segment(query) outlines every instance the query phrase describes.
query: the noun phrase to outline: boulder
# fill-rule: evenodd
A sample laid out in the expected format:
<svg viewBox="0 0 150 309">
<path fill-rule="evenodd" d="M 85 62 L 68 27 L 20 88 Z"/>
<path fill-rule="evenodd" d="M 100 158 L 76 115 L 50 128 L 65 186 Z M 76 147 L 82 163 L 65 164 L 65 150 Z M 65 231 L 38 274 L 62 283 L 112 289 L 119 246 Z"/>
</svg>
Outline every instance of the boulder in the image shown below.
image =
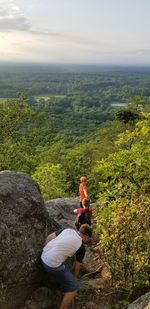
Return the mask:
<svg viewBox="0 0 150 309">
<path fill-rule="evenodd" d="M 61 198 L 48 201 L 45 206 L 39 187 L 32 179 L 32 178 L 24 173 L 17 173 L 8 171 L 0 172 L 0 239 L 1 243 L 0 250 L 0 309 L 46 309 L 51 308 L 55 309 L 59 306 L 62 296 L 58 289 L 53 279 L 49 277 L 37 263 L 37 256 L 43 246 L 46 236 L 50 233 L 62 227 L 74 227 L 75 216 L 72 209 L 79 207 L 79 198 Z M 99 276 L 93 279 L 85 278 L 81 279 L 81 289 L 76 300 L 76 308 L 92 308 L 105 309 L 109 308 L 109 300 L 99 302 L 104 285 L 104 281 Z M 97 258 L 97 253 L 91 253 L 88 249 L 85 259 L 86 265 L 92 264 L 90 271 L 93 271 L 96 266 L 95 262 Z"/>
<path fill-rule="evenodd" d="M 140 297 L 127 307 L 129 308 L 127 309 L 150 309 L 150 292 L 149 292 L 144 295 Z"/>
<path fill-rule="evenodd" d="M 0 244 L 1 242 L 0 251 L 0 309 L 14 309 L 19 308 L 26 299 L 37 287 L 41 285 L 41 277 L 36 262 L 37 254 L 42 247 L 47 234 L 59 227 L 53 219 L 49 219 L 39 187 L 29 176 L 23 173 L 17 173 L 9 171 L 0 172 Z"/>
<path fill-rule="evenodd" d="M 59 198 L 51 200 L 47 202 L 46 203 L 46 207 L 50 217 L 53 217 L 54 220 L 56 224 L 57 224 L 61 227 L 70 227 L 75 228 L 74 222 L 75 222 L 76 215 L 73 212 L 74 209 L 79 207 L 80 206 L 79 202 L 79 198 Z"/>
</svg>

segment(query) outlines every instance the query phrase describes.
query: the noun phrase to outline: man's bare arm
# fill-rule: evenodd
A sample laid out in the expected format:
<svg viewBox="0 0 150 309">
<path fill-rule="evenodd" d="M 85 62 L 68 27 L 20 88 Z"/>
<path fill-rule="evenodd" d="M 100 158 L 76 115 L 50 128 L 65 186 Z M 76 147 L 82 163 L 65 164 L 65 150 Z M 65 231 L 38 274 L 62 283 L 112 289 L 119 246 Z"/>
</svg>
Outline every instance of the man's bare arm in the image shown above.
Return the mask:
<svg viewBox="0 0 150 309">
<path fill-rule="evenodd" d="M 74 275 L 78 278 L 80 275 L 81 263 L 77 261 L 75 261 L 73 265 L 73 271 Z"/>
<path fill-rule="evenodd" d="M 50 241 L 56 238 L 56 236 L 55 232 L 50 234 L 49 234 L 45 242 L 45 245 Z"/>
</svg>

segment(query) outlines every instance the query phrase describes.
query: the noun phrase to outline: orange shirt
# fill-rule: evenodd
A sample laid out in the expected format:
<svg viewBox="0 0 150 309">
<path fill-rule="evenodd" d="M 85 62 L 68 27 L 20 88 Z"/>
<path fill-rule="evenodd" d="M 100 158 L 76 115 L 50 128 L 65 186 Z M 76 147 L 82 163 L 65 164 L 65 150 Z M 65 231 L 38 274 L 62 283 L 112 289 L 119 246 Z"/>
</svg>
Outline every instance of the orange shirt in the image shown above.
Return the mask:
<svg viewBox="0 0 150 309">
<path fill-rule="evenodd" d="M 86 183 L 80 183 L 79 188 L 80 201 L 81 201 L 86 198 L 88 197 L 87 192 L 87 190 Z"/>
</svg>

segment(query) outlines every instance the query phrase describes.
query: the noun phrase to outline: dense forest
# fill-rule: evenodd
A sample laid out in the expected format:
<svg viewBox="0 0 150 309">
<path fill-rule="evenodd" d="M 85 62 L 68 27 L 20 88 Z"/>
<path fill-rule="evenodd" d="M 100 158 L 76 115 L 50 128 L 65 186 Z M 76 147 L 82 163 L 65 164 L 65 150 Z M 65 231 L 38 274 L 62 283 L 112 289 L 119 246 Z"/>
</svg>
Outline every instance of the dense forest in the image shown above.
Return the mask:
<svg viewBox="0 0 150 309">
<path fill-rule="evenodd" d="M 91 201 L 96 203 L 94 214 L 96 225 L 95 229 L 100 238 L 100 242 L 103 253 L 104 259 L 109 263 L 113 281 L 127 288 L 129 295 L 141 287 L 147 288 L 149 281 L 148 275 L 149 271 L 149 242 L 148 237 L 150 213 L 149 209 L 150 173 L 150 69 L 142 68 L 77 67 L 65 66 L 60 67 L 50 66 L 27 66 L 1 66 L 0 75 L 0 169 L 26 172 L 31 175 L 40 186 L 45 200 L 61 197 L 77 196 L 79 179 L 81 175 L 86 175 L 88 180 L 88 189 Z"/>
</svg>

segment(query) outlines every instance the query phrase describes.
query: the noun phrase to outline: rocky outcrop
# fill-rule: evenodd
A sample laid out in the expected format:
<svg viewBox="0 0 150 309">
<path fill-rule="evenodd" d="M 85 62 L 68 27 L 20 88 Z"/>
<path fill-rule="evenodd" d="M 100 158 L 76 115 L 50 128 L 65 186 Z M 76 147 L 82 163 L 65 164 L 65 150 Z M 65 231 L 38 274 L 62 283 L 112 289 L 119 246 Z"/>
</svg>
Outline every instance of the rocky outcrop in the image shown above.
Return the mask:
<svg viewBox="0 0 150 309">
<path fill-rule="evenodd" d="M 56 224 L 59 224 L 60 227 L 73 227 L 74 229 L 75 216 L 73 212 L 74 209 L 79 207 L 80 206 L 78 198 L 58 198 L 56 199 L 51 200 L 47 202 L 46 203 L 46 207 L 50 217 L 54 217 L 53 218 Z"/>
<path fill-rule="evenodd" d="M 47 234 L 52 232 L 61 227 L 74 227 L 75 216 L 72 209 L 79 207 L 79 198 L 62 198 L 49 201 L 45 205 L 38 185 L 27 175 L 23 173 L 18 173 L 6 171 L 0 173 L 0 270 L 0 309 L 7 309 L 58 309 L 62 295 L 59 291 L 53 280 L 48 278 L 44 272 L 39 266 L 37 262 L 37 255 L 42 248 Z M 89 273 L 82 272 L 83 277 L 80 279 L 81 287 L 75 302 L 76 304 L 74 308 L 83 309 L 81 308 L 92 309 L 109 309 L 115 298 L 115 294 L 109 292 L 105 298 L 103 292 L 107 284 L 109 284 L 108 272 L 105 271 L 105 276 L 102 276 L 102 270 L 104 270 L 104 264 L 101 270 L 100 253 L 98 247 L 92 249 L 93 245 L 90 249 L 87 247 L 83 270 Z M 129 309 L 148 309 L 143 307 L 129 307 Z M 97 242 L 95 238 L 95 246 Z"/>
<path fill-rule="evenodd" d="M 41 249 L 48 231 L 55 230 L 58 226 L 53 219 L 49 219 L 39 187 L 29 176 L 23 173 L 17 173 L 8 171 L 0 172 L 0 254 L 0 309 L 14 309 L 19 308 L 24 301 L 40 284 L 41 277 L 36 266 L 37 253 Z"/>
<path fill-rule="evenodd" d="M 41 194 L 39 186 L 32 180 L 32 178 L 24 173 L 17 173 L 9 171 L 0 172 L 0 244 L 1 242 L 0 251 L 0 309 L 11 309 L 22 308 L 31 295 L 39 295 L 38 290 L 40 290 L 45 295 L 47 289 L 42 286 L 49 286 L 51 289 L 56 288 L 54 282 L 49 280 L 37 263 L 37 257 L 43 246 L 46 236 L 50 233 L 61 227 L 74 226 L 75 215 L 73 213 L 73 209 L 78 207 L 79 203 L 78 199 L 58 199 L 47 202 L 45 207 L 44 201 Z M 51 306 L 54 308 L 57 299 L 55 291 L 55 297 L 50 299 Z M 58 298 L 60 296 L 58 292 Z"/>
<path fill-rule="evenodd" d="M 139 298 L 127 307 L 129 308 L 127 309 L 150 309 L 150 292 L 148 293 L 147 293 Z"/>
</svg>

